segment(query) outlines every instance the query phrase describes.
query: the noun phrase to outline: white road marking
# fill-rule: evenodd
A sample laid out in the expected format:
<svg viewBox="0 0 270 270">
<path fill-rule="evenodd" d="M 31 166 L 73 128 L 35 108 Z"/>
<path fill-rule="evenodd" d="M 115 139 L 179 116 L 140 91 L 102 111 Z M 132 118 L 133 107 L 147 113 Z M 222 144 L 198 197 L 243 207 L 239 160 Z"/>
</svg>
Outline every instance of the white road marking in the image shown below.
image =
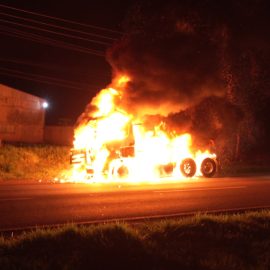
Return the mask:
<svg viewBox="0 0 270 270">
<path fill-rule="evenodd" d="M 20 198 L 10 198 L 0 199 L 0 201 L 10 201 L 25 200 L 29 200 L 33 198 L 29 197 L 22 197 Z"/>
<path fill-rule="evenodd" d="M 218 188 L 220 187 L 207 188 L 185 189 L 181 189 L 167 190 L 161 191 L 163 190 L 156 190 L 152 192 L 159 193 L 163 193 L 180 192 L 197 191 L 203 191 L 214 190 L 218 190 L 235 189 L 242 189 L 248 187 L 246 186 L 230 186 L 226 187 L 222 187 Z"/>
</svg>

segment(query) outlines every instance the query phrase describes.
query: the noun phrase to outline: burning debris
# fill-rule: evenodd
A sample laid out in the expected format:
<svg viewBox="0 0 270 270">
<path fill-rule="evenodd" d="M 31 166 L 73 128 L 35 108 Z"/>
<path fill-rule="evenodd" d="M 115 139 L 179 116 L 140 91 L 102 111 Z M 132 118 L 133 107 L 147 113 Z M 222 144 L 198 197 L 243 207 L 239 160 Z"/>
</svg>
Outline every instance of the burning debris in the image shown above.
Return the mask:
<svg viewBox="0 0 270 270">
<path fill-rule="evenodd" d="M 207 177 L 213 176 L 216 171 L 216 167 L 215 154 L 208 151 L 203 152 L 192 149 L 192 140 L 190 134 L 178 134 L 173 129 L 168 129 L 165 121 L 160 121 L 158 124 L 144 125 L 143 117 L 134 114 L 125 107 L 125 86 L 131 82 L 128 76 L 118 76 L 108 88 L 101 90 L 93 100 L 79 120 L 79 124 L 75 130 L 74 148 L 72 150 L 71 160 L 73 164 L 73 179 L 81 179 L 90 176 L 97 181 L 106 179 L 116 181 L 120 179 L 125 179 L 132 182 L 149 181 L 155 181 L 160 179 L 160 177 L 190 177 L 197 176 L 202 174 Z"/>
</svg>

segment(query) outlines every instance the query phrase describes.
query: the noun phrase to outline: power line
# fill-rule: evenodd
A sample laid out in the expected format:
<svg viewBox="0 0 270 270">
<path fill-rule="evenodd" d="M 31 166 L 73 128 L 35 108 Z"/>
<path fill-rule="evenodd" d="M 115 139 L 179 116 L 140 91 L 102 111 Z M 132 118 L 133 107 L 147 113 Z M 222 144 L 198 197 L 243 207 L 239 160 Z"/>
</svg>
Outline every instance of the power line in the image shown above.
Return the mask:
<svg viewBox="0 0 270 270">
<path fill-rule="evenodd" d="M 0 74 L 3 75 L 16 78 L 26 80 L 33 81 L 45 84 L 53 85 L 65 88 L 68 88 L 76 90 L 82 90 L 81 88 L 73 87 L 74 86 L 65 85 L 58 83 L 48 81 L 37 79 L 30 77 L 26 77 L 28 76 L 14 74 L 6 72 L 4 72 L 0 71 Z"/>
<path fill-rule="evenodd" d="M 34 36 L 35 35 L 28 34 L 23 34 L 23 32 L 19 33 L 16 31 L 16 33 L 15 33 L 1 32 L 4 34 L 13 37 L 24 39 L 31 41 L 37 42 L 43 44 L 50 45 L 56 47 L 63 48 L 76 51 L 83 53 L 91 54 L 104 57 L 104 54 L 101 52 L 91 50 L 81 47 L 73 45 L 68 44 L 64 42 L 57 41 L 51 40 L 53 39 L 39 37 L 37 34 L 35 38 Z M 15 30 L 13 30 L 14 32 L 15 32 Z"/>
<path fill-rule="evenodd" d="M 32 67 L 37 67 L 43 69 L 51 70 L 55 71 L 59 71 L 60 68 L 62 72 L 63 71 L 71 71 L 71 69 L 70 69 L 65 66 L 55 66 L 53 63 L 53 66 L 48 64 L 41 64 L 36 62 L 26 61 L 22 59 L 18 58 L 14 59 L 6 58 L 0 58 L 0 62 L 4 62 L 13 65 L 11 64 L 16 64 Z M 99 71 L 98 76 L 93 74 L 87 74 L 87 76 L 93 76 L 96 78 L 104 79 L 104 76 L 99 76 L 101 75 Z M 72 69 L 73 71 L 74 69 L 74 65 Z"/>
<path fill-rule="evenodd" d="M 89 24 L 81 23 L 74 21 L 61 18 L 47 15 L 39 13 L 26 10 L 13 7 L 6 5 L 0 4 L 0 7 L 2 7 L 13 10 L 34 15 L 39 16 L 46 18 L 47 18 L 64 22 L 69 23 L 76 25 L 87 27 L 99 30 L 106 31 L 119 34 L 123 34 L 124 33 L 116 30 L 113 30 L 108 28 L 96 26 Z"/>
<path fill-rule="evenodd" d="M 108 46 L 111 43 L 100 41 L 99 41 L 91 39 L 80 37 L 74 35 L 68 34 L 63 33 L 50 30 L 41 28 L 40 27 L 32 26 L 24 24 L 14 22 L 7 20 L 0 19 L 0 22 L 2 22 L 10 24 L 27 28 L 35 30 L 39 30 L 45 32 L 62 36 L 66 37 L 73 38 L 86 41 L 91 42 Z"/>
<path fill-rule="evenodd" d="M 84 47 L 69 43 L 61 41 L 46 37 L 46 38 L 40 35 L 17 30 L 14 28 L 0 26 L 0 30 L 2 29 L 1 33 L 10 36 L 25 39 L 43 44 L 51 45 L 51 46 L 63 48 L 78 51 L 84 53 L 91 54 L 104 57 L 105 56 L 104 52 L 102 52 Z"/>
<path fill-rule="evenodd" d="M 60 79 L 49 76 L 35 74 L 31 74 L 24 72 L 12 69 L 0 67 L 0 70 L 7 72 L 11 72 L 16 73 L 20 75 L 25 75 L 29 76 L 29 75 L 37 78 L 50 80 L 59 83 L 68 83 L 66 84 L 80 87 L 85 87 L 89 86 L 88 84 L 80 83 L 67 80 L 63 79 Z"/>
<path fill-rule="evenodd" d="M 32 81 L 44 84 L 52 85 L 64 88 L 68 88 L 72 90 L 77 90 L 76 93 L 79 89 L 79 91 L 84 92 L 89 92 L 88 90 L 84 90 L 84 88 L 77 87 L 69 85 L 49 81 L 27 76 L 18 74 L 13 74 L 9 72 L 1 71 L 0 70 L 0 75 L 4 75 L 10 77 L 21 79 L 25 80 Z"/>
<path fill-rule="evenodd" d="M 27 18 L 19 16 L 12 15 L 7 13 L 0 12 L 0 14 L 6 16 L 22 20 L 34 23 L 43 25 L 60 29 L 77 33 L 87 35 L 96 37 L 106 39 L 113 41 L 117 40 L 118 39 L 114 38 L 98 34 L 94 33 L 91 33 L 75 29 L 69 28 L 62 26 L 57 25 L 55 24 L 42 22 L 37 20 Z"/>
<path fill-rule="evenodd" d="M 53 70 L 65 69 L 65 67 L 56 67 L 54 64 L 53 66 L 41 64 L 39 63 L 26 61 L 19 59 L 12 59 L 4 58 L 0 58 L 0 62 L 4 62 L 14 64 L 18 64 L 36 67 L 44 69 Z"/>
</svg>

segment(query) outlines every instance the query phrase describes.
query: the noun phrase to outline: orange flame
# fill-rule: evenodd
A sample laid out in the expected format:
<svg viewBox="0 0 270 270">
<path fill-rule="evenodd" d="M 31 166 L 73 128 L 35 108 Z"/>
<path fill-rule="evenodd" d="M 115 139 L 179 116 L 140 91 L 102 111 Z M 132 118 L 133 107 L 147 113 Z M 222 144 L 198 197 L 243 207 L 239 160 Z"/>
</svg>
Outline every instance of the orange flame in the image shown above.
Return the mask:
<svg viewBox="0 0 270 270">
<path fill-rule="evenodd" d="M 76 128 L 74 134 L 74 150 L 82 149 L 85 155 L 83 161 L 73 167 L 73 178 L 82 180 L 81 177 L 85 177 L 87 170 L 90 170 L 92 176 L 96 181 L 100 180 L 115 180 L 119 178 L 126 178 L 126 181 L 138 182 L 145 181 L 160 181 L 162 175 L 169 175 L 175 177 L 183 176 L 179 168 L 182 161 L 187 158 L 194 159 L 198 168 L 206 157 L 216 158 L 214 154 L 211 154 L 207 151 L 203 153 L 199 151 L 195 153 L 192 150 L 192 139 L 190 134 L 172 134 L 166 131 L 166 127 L 165 123 L 159 123 L 153 130 L 149 131 L 138 118 L 123 109 L 116 101 L 122 98 L 122 95 L 126 85 L 130 80 L 129 76 L 124 75 L 122 76 L 117 76 L 110 87 L 100 91 L 97 96 L 93 98 L 91 104 L 97 108 L 90 117 L 88 122 L 81 125 Z M 195 175 L 200 175 L 199 169 Z"/>
</svg>

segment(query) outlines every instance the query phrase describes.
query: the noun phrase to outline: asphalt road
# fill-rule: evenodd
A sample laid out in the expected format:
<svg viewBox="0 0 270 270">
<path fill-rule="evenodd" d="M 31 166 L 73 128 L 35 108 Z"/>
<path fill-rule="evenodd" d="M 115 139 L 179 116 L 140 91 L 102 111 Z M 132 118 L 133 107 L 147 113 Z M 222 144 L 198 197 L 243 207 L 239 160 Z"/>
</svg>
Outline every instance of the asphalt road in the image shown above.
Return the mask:
<svg viewBox="0 0 270 270">
<path fill-rule="evenodd" d="M 0 182 L 0 230 L 23 228 L 34 226 L 60 224 L 71 222 L 81 223 L 106 221 L 111 220 L 135 220 L 144 218 L 167 217 L 176 216 L 199 211 L 226 211 L 242 209 L 263 208 L 270 208 L 270 176 L 256 177 L 222 178 L 182 180 L 175 183 L 169 183 L 164 180 L 165 184 L 145 185 L 128 185 L 123 183 L 107 184 L 84 184 L 36 183 Z"/>
</svg>

